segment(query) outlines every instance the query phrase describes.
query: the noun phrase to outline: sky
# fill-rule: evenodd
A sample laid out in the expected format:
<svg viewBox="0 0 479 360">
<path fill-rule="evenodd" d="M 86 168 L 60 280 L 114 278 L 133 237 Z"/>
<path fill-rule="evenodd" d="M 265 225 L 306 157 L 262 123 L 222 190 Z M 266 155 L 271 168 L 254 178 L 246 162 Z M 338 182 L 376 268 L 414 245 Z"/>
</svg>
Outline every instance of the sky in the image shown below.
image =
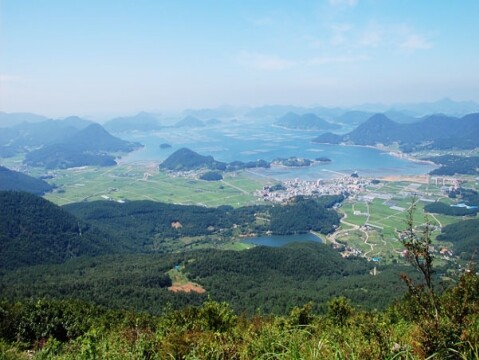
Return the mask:
<svg viewBox="0 0 479 360">
<path fill-rule="evenodd" d="M 166 112 L 190 108 L 211 108 L 227 104 L 235 106 L 259 106 L 267 104 L 289 104 L 303 106 L 352 106 L 365 103 L 387 103 L 432 101 L 447 97 L 457 100 L 479 100 L 479 0 L 323 0 L 319 1 L 247 0 L 88 0 L 76 1 L 54 0 L 0 0 L 0 112 L 33 112 L 49 116 L 123 114 L 131 114 L 139 111 Z"/>
</svg>

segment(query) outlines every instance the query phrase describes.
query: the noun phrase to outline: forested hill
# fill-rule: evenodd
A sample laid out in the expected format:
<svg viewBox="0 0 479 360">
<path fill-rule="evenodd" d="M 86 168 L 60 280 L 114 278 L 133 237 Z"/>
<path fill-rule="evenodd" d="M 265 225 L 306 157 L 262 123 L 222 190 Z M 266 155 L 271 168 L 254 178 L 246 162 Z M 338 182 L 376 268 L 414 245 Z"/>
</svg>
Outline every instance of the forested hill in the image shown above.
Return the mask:
<svg viewBox="0 0 479 360">
<path fill-rule="evenodd" d="M 12 268 L 31 265 L 50 263 L 59 263 L 71 258 L 83 255 L 96 255 L 110 252 L 122 248 L 117 244 L 113 245 L 106 235 L 80 221 L 75 217 L 59 207 L 38 196 L 23 192 L 0 191 L 0 268 Z"/>
<path fill-rule="evenodd" d="M 438 236 L 438 240 L 449 242 L 453 243 L 455 252 L 464 259 L 468 261 L 473 261 L 477 262 L 479 251 L 479 219 L 472 219 L 458 222 L 453 224 L 450 224 L 443 228 L 442 233 Z"/>
<path fill-rule="evenodd" d="M 291 112 L 289 112 L 277 120 L 274 125 L 276 125 L 292 129 L 318 130 L 332 130 L 339 129 L 342 127 L 340 125 L 334 124 L 320 118 L 312 113 L 305 114 L 301 115 Z"/>
<path fill-rule="evenodd" d="M 8 168 L 0 166 L 0 191 L 6 191 L 10 190 L 17 191 L 24 191 L 32 193 L 38 195 L 42 195 L 46 192 L 51 191 L 53 187 L 51 185 L 44 181 L 22 173 L 8 169 Z"/>
<path fill-rule="evenodd" d="M 211 156 L 204 156 L 197 153 L 187 148 L 181 148 L 173 153 L 165 160 L 160 164 L 160 168 L 162 169 L 178 171 L 185 171 L 198 169 L 203 168 L 213 169 L 218 169 L 222 170 L 226 169 L 226 163 L 221 162 L 217 161 Z"/>
<path fill-rule="evenodd" d="M 85 128 L 76 132 L 69 137 L 58 143 L 47 145 L 37 150 L 28 153 L 25 159 L 26 164 L 32 166 L 42 166 L 48 168 L 67 168 L 87 165 L 106 166 L 115 165 L 114 157 L 108 154 L 116 152 L 129 152 L 141 146 L 140 144 L 126 141 L 113 136 L 106 131 L 100 124 L 91 124 Z"/>
<path fill-rule="evenodd" d="M 109 133 L 100 125 L 95 123 L 90 125 L 84 129 L 81 130 L 73 136 L 65 141 L 65 143 L 82 150 L 93 151 L 97 151 L 116 152 L 120 151 L 124 152 L 128 152 L 133 150 L 139 146 L 139 144 L 126 141 L 114 136 Z"/>
<path fill-rule="evenodd" d="M 351 132 L 341 136 L 328 133 L 321 135 L 312 141 L 322 143 L 349 143 L 359 145 L 375 145 L 379 143 L 387 145 L 397 142 L 400 144 L 403 150 L 413 150 L 422 148 L 437 149 L 449 149 L 453 148 L 468 149 L 479 146 L 479 113 L 473 113 L 460 118 L 451 117 L 443 115 L 432 115 L 414 123 L 400 124 L 393 121 L 383 114 L 376 114 L 360 125 L 356 129 Z"/>
<path fill-rule="evenodd" d="M 234 209 L 228 206 L 221 206 L 217 208 L 209 208 L 200 206 L 168 204 L 150 201 L 134 201 L 123 204 L 107 201 L 84 202 L 66 205 L 65 209 L 81 219 L 105 230 L 117 237 L 128 237 L 130 245 L 136 244 L 139 250 L 148 250 L 153 248 L 157 251 L 163 252 L 169 250 L 172 246 L 178 249 L 179 239 L 183 237 L 196 237 L 199 241 L 206 237 L 221 239 L 241 234 L 264 234 L 269 231 L 275 234 L 283 234 L 306 233 L 312 230 L 327 233 L 333 231 L 335 226 L 339 225 L 339 215 L 329 207 L 343 200 L 343 196 L 325 196 L 318 199 L 304 199 L 300 198 L 287 205 L 265 206 L 248 206 Z"/>
<path fill-rule="evenodd" d="M 261 159 L 254 161 L 245 162 L 239 161 L 235 161 L 228 163 L 217 161 L 211 156 L 203 156 L 187 148 L 181 148 L 173 153 L 158 166 L 162 169 L 173 171 L 188 171 L 192 170 L 205 169 L 225 171 L 236 171 L 244 169 L 257 168 L 268 168 L 271 166 L 270 162 Z"/>
</svg>

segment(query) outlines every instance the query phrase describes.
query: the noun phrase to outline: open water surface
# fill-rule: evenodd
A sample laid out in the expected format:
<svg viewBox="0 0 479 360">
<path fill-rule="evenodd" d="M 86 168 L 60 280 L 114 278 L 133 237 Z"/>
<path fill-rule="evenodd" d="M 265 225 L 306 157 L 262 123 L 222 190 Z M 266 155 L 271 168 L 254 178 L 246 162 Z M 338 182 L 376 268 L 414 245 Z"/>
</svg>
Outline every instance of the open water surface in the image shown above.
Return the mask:
<svg viewBox="0 0 479 360">
<path fill-rule="evenodd" d="M 327 179 L 356 171 L 363 176 L 410 175 L 426 174 L 434 167 L 430 165 L 404 160 L 377 149 L 362 147 L 319 144 L 311 142 L 320 132 L 310 131 L 291 130 L 260 124 L 243 124 L 231 122 L 212 128 L 166 128 L 158 132 L 142 133 L 118 134 L 122 138 L 143 143 L 144 147 L 123 157 L 122 163 L 141 161 L 162 161 L 179 148 L 187 147 L 203 155 L 211 155 L 217 160 L 227 162 L 238 160 L 243 161 L 251 161 L 262 159 L 269 161 L 279 158 L 287 158 L 293 156 L 311 159 L 322 157 L 330 158 L 333 162 L 327 163 L 319 163 L 309 167 L 299 168 L 292 168 L 274 167 L 270 169 L 251 169 L 255 174 L 280 180 L 298 178 L 308 180 Z M 168 143 L 173 146 L 168 149 L 160 149 L 160 143 Z"/>
<path fill-rule="evenodd" d="M 317 242 L 322 243 L 322 240 L 318 237 L 311 233 L 306 234 L 288 235 L 278 235 L 266 236 L 250 238 L 244 240 L 241 242 L 248 244 L 252 244 L 260 246 L 276 247 L 280 247 L 289 244 L 297 242 Z"/>
</svg>

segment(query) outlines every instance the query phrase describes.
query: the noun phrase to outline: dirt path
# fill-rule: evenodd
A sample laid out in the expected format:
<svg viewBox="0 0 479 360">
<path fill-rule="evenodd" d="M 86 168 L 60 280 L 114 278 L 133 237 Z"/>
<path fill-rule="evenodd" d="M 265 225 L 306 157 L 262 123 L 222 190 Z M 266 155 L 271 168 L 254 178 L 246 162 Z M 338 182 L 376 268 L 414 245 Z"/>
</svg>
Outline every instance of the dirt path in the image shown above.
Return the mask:
<svg viewBox="0 0 479 360">
<path fill-rule="evenodd" d="M 226 180 L 221 180 L 221 182 L 235 189 L 236 189 L 245 194 L 249 194 L 248 192 L 243 189 L 242 189 L 237 186 L 225 181 Z"/>
<path fill-rule="evenodd" d="M 429 215 L 438 223 L 441 228 L 443 227 L 442 223 L 438 220 L 434 214 L 430 213 Z"/>
<path fill-rule="evenodd" d="M 368 242 L 369 238 L 368 232 L 360 227 L 361 226 L 346 221 L 347 217 L 347 213 L 344 213 L 344 217 L 340 219 L 340 223 L 347 225 L 351 227 L 351 229 L 345 229 L 339 230 L 335 232 L 328 237 L 328 240 L 333 243 L 337 243 L 336 239 L 340 235 L 349 231 L 354 230 L 360 231 L 364 237 L 364 244 L 370 247 L 370 250 L 363 254 L 363 257 L 367 257 L 368 254 L 374 251 L 374 244 Z M 365 223 L 368 223 L 370 218 L 370 210 L 369 205 L 370 204 L 366 203 L 367 211 L 367 218 Z"/>
</svg>

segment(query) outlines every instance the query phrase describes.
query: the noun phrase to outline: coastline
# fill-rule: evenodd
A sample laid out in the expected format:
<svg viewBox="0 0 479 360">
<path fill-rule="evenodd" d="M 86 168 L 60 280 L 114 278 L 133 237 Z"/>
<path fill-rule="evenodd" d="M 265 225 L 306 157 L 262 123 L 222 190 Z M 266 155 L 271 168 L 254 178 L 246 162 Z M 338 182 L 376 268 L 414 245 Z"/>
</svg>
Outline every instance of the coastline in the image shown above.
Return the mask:
<svg viewBox="0 0 479 360">
<path fill-rule="evenodd" d="M 340 143 L 336 144 L 332 143 L 317 142 L 311 141 L 316 144 L 332 145 L 336 145 L 346 147 L 351 147 L 368 148 L 378 150 L 383 152 L 394 157 L 420 164 L 431 165 L 438 167 L 438 165 L 431 161 L 427 160 L 419 159 L 415 157 L 402 152 L 398 150 L 391 150 L 384 146 L 380 145 L 364 145 L 352 144 Z"/>
</svg>

